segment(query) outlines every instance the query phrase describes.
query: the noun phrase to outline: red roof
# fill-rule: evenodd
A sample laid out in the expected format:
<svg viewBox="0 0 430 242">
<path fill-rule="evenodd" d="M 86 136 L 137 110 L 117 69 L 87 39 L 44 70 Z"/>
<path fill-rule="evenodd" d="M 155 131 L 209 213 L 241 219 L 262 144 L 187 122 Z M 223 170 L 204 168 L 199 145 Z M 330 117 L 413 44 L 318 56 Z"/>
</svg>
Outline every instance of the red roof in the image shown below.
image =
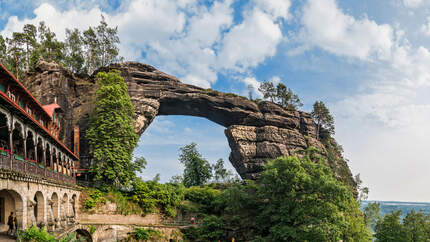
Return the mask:
<svg viewBox="0 0 430 242">
<path fill-rule="evenodd" d="M 42 109 L 42 113 L 47 114 L 45 115 L 51 119 L 52 119 L 52 116 L 51 116 L 47 113 L 43 107 L 39 102 L 20 82 L 16 79 L 12 73 L 10 73 L 0 62 L 0 67 L 7 73 L 18 86 L 23 89 L 24 92 L 30 97 L 31 97 L 32 101 L 38 106 L 41 111 Z"/>
<path fill-rule="evenodd" d="M 61 107 L 56 103 L 51 103 L 53 104 L 45 105 L 44 104 L 43 108 L 50 117 L 52 118 L 53 115 L 55 110 L 57 109 L 61 109 Z"/>
</svg>

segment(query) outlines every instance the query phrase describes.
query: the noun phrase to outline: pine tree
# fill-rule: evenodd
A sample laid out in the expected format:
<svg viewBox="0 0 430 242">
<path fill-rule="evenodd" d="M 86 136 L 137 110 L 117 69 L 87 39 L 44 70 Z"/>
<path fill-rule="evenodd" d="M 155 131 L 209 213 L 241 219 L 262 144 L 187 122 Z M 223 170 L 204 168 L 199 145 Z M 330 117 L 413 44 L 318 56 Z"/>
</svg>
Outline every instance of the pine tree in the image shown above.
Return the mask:
<svg viewBox="0 0 430 242">
<path fill-rule="evenodd" d="M 323 128 L 327 130 L 330 134 L 334 134 L 335 130 L 334 129 L 334 120 L 332 115 L 331 115 L 329 110 L 322 101 L 316 101 L 313 106 L 313 110 L 311 113 L 311 115 L 314 119 L 317 125 L 316 135 L 317 139 L 319 139 L 321 128 Z"/>
<path fill-rule="evenodd" d="M 66 38 L 65 42 L 66 52 L 65 63 L 67 67 L 71 70 L 76 73 L 80 73 L 83 71 L 85 59 L 84 57 L 82 37 L 79 30 L 77 29 L 72 30 L 68 29 L 66 29 Z"/>
<path fill-rule="evenodd" d="M 117 27 L 113 28 L 108 26 L 107 21 L 106 23 L 105 18 L 102 14 L 102 19 L 96 29 L 97 33 L 97 39 L 99 43 L 100 53 L 101 54 L 100 59 L 100 66 L 104 66 L 108 65 L 117 60 L 119 50 L 117 46 L 120 43 L 119 38 L 117 35 Z"/>
<path fill-rule="evenodd" d="M 25 45 L 25 50 L 26 67 L 26 71 L 29 71 L 34 65 L 34 53 L 37 48 L 37 42 L 36 38 L 37 36 L 37 27 L 31 24 L 26 24 L 23 28 L 24 39 Z"/>
<path fill-rule="evenodd" d="M 0 35 L 0 63 L 5 64 L 6 64 L 7 54 L 7 48 L 6 41 L 3 37 L 3 36 Z"/>
<path fill-rule="evenodd" d="M 93 156 L 93 163 L 89 171 L 95 181 L 100 181 L 107 185 L 119 187 L 128 187 L 136 177 L 135 172 L 140 170 L 144 165 L 138 162 L 132 162 L 132 153 L 137 144 L 138 136 L 133 128 L 133 122 L 134 108 L 127 91 L 127 87 L 119 71 L 113 70 L 108 73 L 100 72 L 95 76 L 99 87 L 95 95 L 95 109 L 91 117 L 87 136 L 89 142 L 90 150 Z"/>
<path fill-rule="evenodd" d="M 93 72 L 95 70 L 100 66 L 100 62 L 99 45 L 96 33 L 92 27 L 89 28 L 89 29 L 83 32 L 83 41 L 85 45 L 86 58 L 85 71 L 89 74 Z"/>
<path fill-rule="evenodd" d="M 24 71 L 25 57 L 24 42 L 25 44 L 25 36 L 23 33 L 15 32 L 12 35 L 12 39 L 7 38 L 7 42 L 9 47 L 8 50 L 8 55 L 7 62 L 10 69 L 17 79 L 19 76 Z"/>
<path fill-rule="evenodd" d="M 291 89 L 286 87 L 283 83 L 279 83 L 276 88 L 276 96 L 278 104 L 285 108 L 286 109 L 292 110 L 296 110 L 297 108 L 298 107 L 303 106 L 298 96 L 299 95 L 294 94 Z"/>
<path fill-rule="evenodd" d="M 275 102 L 276 94 L 276 90 L 273 83 L 268 81 L 264 81 L 260 86 L 258 89 L 263 95 L 263 98 L 266 99 L 270 99 L 271 102 Z"/>
</svg>

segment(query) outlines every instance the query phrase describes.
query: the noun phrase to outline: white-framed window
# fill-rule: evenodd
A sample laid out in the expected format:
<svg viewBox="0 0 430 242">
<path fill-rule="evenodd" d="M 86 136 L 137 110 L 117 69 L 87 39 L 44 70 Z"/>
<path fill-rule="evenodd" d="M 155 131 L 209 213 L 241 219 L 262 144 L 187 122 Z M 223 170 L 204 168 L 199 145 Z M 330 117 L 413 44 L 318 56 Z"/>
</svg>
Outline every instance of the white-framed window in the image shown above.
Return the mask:
<svg viewBox="0 0 430 242">
<path fill-rule="evenodd" d="M 31 117 L 32 115 L 32 111 L 28 106 L 27 108 L 27 112 Z"/>
</svg>

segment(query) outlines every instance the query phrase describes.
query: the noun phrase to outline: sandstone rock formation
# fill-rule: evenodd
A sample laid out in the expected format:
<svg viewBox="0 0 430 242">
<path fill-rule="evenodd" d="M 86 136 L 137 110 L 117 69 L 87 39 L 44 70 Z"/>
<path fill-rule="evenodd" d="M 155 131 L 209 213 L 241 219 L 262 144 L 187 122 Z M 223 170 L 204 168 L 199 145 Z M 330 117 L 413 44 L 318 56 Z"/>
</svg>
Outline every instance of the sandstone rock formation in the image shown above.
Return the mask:
<svg viewBox="0 0 430 242">
<path fill-rule="evenodd" d="M 225 134 L 231 149 L 230 160 L 242 178 L 254 179 L 262 169 L 267 160 L 284 155 L 294 155 L 296 151 L 303 150 L 312 145 L 322 150 L 324 155 L 328 155 L 327 147 L 315 138 L 315 124 L 308 113 L 297 111 L 288 111 L 273 103 L 263 101 L 258 103 L 237 95 L 219 92 L 182 83 L 177 78 L 162 72 L 149 65 L 133 62 L 127 62 L 118 64 L 113 64 L 98 71 L 106 71 L 110 69 L 116 69 L 120 71 L 128 87 L 129 94 L 135 107 L 136 117 L 135 129 L 141 135 L 157 115 L 185 115 L 203 117 L 216 123 L 226 127 Z M 67 144 L 71 146 L 73 125 L 79 125 L 81 132 L 81 158 L 85 159 L 88 155 L 85 138 L 85 131 L 88 126 L 88 115 L 91 109 L 91 99 L 96 87 L 94 76 L 77 76 L 57 65 L 44 62 L 39 62 L 36 72 L 28 75 L 25 83 L 30 90 L 43 104 L 51 102 L 57 97 L 60 105 L 65 109 L 66 115 L 61 138 Z M 346 163 L 337 150 L 334 155 L 337 160 L 330 164 L 340 178 L 353 185 L 352 176 Z M 337 170 L 343 170 L 341 175 Z"/>
</svg>

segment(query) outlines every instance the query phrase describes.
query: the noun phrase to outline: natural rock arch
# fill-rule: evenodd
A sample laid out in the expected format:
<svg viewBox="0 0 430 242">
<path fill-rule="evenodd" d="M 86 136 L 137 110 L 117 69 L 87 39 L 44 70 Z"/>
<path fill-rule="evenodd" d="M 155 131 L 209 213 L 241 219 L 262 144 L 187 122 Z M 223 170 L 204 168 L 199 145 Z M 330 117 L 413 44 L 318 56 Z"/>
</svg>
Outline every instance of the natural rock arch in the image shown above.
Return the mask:
<svg viewBox="0 0 430 242">
<path fill-rule="evenodd" d="M 162 72 L 149 65 L 135 62 L 125 62 L 102 68 L 98 71 L 107 71 L 112 68 L 120 71 L 128 87 L 128 91 L 136 110 L 136 129 L 139 134 L 143 133 L 157 115 L 185 115 L 202 117 L 226 127 L 225 133 L 231 150 L 230 161 L 242 178 L 255 179 L 267 161 L 282 155 L 291 155 L 310 146 L 314 146 L 326 152 L 324 145 L 316 139 L 315 124 L 308 113 L 297 111 L 288 111 L 270 102 L 255 102 L 233 94 L 223 93 L 182 83 L 177 78 Z M 91 98 L 96 89 L 94 74 L 90 77 L 77 76 L 57 64 L 42 62 L 38 63 L 35 73 L 29 76 L 26 83 L 33 94 L 43 103 L 51 103 L 56 97 L 60 106 L 64 109 L 70 123 L 62 125 L 65 131 L 60 134 L 60 139 L 71 146 L 74 135 L 70 133 L 73 129 L 73 125 L 78 125 L 80 129 L 80 162 L 84 165 L 89 162 L 88 144 L 85 138 L 85 132 L 88 127 L 89 114 L 92 109 Z M 354 184 L 351 174 L 345 161 L 340 157 L 333 166 L 348 169 L 347 174 L 336 174 L 347 180 L 349 184 Z"/>
<path fill-rule="evenodd" d="M 255 179 L 262 170 L 268 160 L 284 155 L 294 155 L 296 151 L 305 149 L 311 145 L 324 149 L 323 145 L 315 139 L 315 125 L 309 114 L 297 111 L 288 111 L 270 102 L 256 102 L 237 95 L 219 92 L 190 85 L 184 84 L 174 77 L 161 72 L 151 66 L 134 62 L 129 62 L 122 64 L 115 64 L 101 70 L 116 69 L 120 71 L 129 89 L 129 94 L 135 107 L 136 117 L 136 130 L 141 135 L 157 115 L 181 115 L 202 117 L 214 122 L 226 128 L 225 132 L 231 151 L 229 159 L 242 178 Z"/>
</svg>

